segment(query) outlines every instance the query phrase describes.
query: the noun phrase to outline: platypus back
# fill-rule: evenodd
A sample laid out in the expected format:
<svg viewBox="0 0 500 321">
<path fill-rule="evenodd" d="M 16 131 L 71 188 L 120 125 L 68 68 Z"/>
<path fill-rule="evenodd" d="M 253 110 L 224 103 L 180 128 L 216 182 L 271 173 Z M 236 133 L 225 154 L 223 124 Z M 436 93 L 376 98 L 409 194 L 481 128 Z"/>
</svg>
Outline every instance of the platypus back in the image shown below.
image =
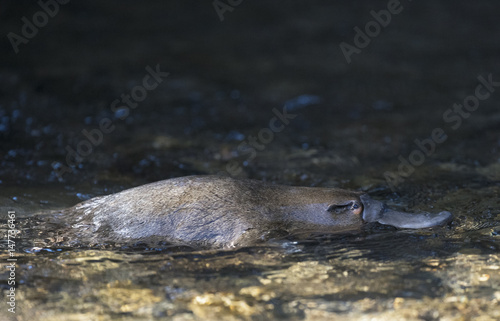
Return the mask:
<svg viewBox="0 0 500 321">
<path fill-rule="evenodd" d="M 275 235 L 294 234 L 311 232 L 340 233 L 360 231 L 365 221 L 371 222 L 378 221 L 384 224 L 413 228 L 426 227 L 438 225 L 450 219 L 452 215 L 445 211 L 437 215 L 425 213 L 418 216 L 389 210 L 380 202 L 371 199 L 365 194 L 339 189 L 284 186 L 253 180 L 241 180 L 217 176 L 188 176 L 161 181 L 133 188 L 114 194 L 93 198 L 44 218 L 44 224 L 51 227 L 50 240 L 71 245 L 125 244 L 144 243 L 154 245 L 165 242 L 196 247 L 225 248 L 248 245 L 263 241 Z M 60 226 L 55 235 L 53 229 Z"/>
</svg>

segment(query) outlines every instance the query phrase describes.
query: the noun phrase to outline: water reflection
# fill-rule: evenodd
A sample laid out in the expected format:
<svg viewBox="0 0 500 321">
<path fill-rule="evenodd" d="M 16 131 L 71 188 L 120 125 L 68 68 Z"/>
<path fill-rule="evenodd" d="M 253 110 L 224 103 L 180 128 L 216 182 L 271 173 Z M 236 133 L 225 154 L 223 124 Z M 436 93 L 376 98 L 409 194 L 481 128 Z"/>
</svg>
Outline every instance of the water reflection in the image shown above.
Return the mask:
<svg viewBox="0 0 500 321">
<path fill-rule="evenodd" d="M 217 319 L 228 320 L 284 318 L 294 320 L 313 320 L 317 318 L 354 319 L 369 315 L 380 319 L 405 316 L 410 319 L 440 316 L 476 315 L 480 312 L 495 315 L 496 305 L 500 299 L 500 255 L 472 240 L 465 246 L 448 227 L 433 231 L 396 231 L 378 230 L 374 231 L 360 236 L 321 236 L 299 241 L 283 240 L 260 246 L 229 251 L 195 251 L 183 248 L 99 250 L 42 250 L 23 254 L 20 260 L 20 299 L 23 303 L 23 316 L 36 316 L 38 320 L 66 320 L 78 317 L 92 319 L 106 314 L 117 320 L 122 316 L 133 318 L 172 317 L 176 320 L 194 320 Z M 480 231 L 478 235 L 486 235 L 486 231 Z"/>
</svg>

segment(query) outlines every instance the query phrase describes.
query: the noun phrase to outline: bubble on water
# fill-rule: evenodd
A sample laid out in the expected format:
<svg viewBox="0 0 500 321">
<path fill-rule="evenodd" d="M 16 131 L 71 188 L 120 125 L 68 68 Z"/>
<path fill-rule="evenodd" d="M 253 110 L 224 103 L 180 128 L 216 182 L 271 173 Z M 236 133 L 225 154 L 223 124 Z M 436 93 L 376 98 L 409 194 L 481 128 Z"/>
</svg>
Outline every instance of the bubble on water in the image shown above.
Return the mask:
<svg viewBox="0 0 500 321">
<path fill-rule="evenodd" d="M 53 128 L 52 127 L 51 125 L 46 125 L 48 126 L 43 127 L 43 133 L 47 135 L 51 133 Z"/>
<path fill-rule="evenodd" d="M 285 102 L 285 108 L 289 111 L 291 111 L 299 109 L 304 108 L 310 105 L 321 103 L 322 99 L 319 96 L 304 94 L 289 100 Z"/>
<path fill-rule="evenodd" d="M 13 109 L 12 115 L 12 119 L 15 120 L 21 116 L 21 111 L 19 109 L 15 109 L 14 111 Z"/>
<path fill-rule="evenodd" d="M 115 118 L 119 118 L 121 119 L 127 116 L 129 112 L 127 108 L 120 108 L 115 111 L 114 116 Z"/>
<path fill-rule="evenodd" d="M 84 122 L 86 125 L 90 125 L 92 122 L 92 118 L 91 116 L 87 116 L 86 118 L 85 116 Z"/>
<path fill-rule="evenodd" d="M 81 200 L 87 200 L 91 198 L 91 196 L 89 194 L 77 193 L 76 192 L 76 196 Z"/>
<path fill-rule="evenodd" d="M 241 141 L 245 139 L 245 135 L 237 131 L 232 130 L 226 135 L 225 140 L 228 141 Z"/>
<path fill-rule="evenodd" d="M 150 163 L 151 162 L 147 159 L 142 159 L 139 163 L 140 166 L 143 167 L 148 166 Z"/>
<path fill-rule="evenodd" d="M 56 169 L 60 168 L 62 165 L 60 162 L 53 162 L 52 165 L 53 168 Z"/>
</svg>

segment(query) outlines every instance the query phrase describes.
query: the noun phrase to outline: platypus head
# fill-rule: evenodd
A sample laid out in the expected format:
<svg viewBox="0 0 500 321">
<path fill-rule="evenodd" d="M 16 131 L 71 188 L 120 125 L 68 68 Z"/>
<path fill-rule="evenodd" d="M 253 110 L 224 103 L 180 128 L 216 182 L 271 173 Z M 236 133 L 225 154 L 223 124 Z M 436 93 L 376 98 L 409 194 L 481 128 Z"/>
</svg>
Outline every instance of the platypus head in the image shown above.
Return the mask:
<svg viewBox="0 0 500 321">
<path fill-rule="evenodd" d="M 294 234 L 304 232 L 340 232 L 359 231 L 365 223 L 375 222 L 400 228 L 408 228 L 412 229 L 425 228 L 443 225 L 451 221 L 452 213 L 445 211 L 435 214 L 425 212 L 412 214 L 390 209 L 384 203 L 374 200 L 365 194 L 330 188 L 326 189 L 312 188 L 297 188 L 286 199 L 288 206 L 281 207 L 280 211 L 284 213 L 284 218 L 287 224 L 287 229 Z"/>
<path fill-rule="evenodd" d="M 363 210 L 362 217 L 365 222 L 377 222 L 385 225 L 389 225 L 400 228 L 408 228 L 413 229 L 434 227 L 446 224 L 452 220 L 452 214 L 447 211 L 443 211 L 436 214 L 432 214 L 427 212 L 413 214 L 389 209 L 386 205 L 379 201 L 371 199 L 367 194 L 364 194 L 359 197 L 363 205 Z"/>
</svg>

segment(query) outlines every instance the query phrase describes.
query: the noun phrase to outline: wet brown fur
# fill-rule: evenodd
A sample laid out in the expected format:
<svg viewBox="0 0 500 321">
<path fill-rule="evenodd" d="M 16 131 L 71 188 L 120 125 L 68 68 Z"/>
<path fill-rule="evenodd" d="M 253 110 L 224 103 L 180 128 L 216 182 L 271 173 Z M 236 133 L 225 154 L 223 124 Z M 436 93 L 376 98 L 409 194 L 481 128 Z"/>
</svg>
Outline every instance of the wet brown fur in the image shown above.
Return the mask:
<svg viewBox="0 0 500 321">
<path fill-rule="evenodd" d="M 362 207 L 359 197 L 360 193 L 332 188 L 320 188 L 281 186 L 254 180 L 241 180 L 218 176 L 188 176 L 161 181 L 126 190 L 115 194 L 94 198 L 62 211 L 61 216 L 65 222 L 70 222 L 67 230 L 62 233 L 63 238 L 76 238 L 80 242 L 96 243 L 111 242 L 144 242 L 149 243 L 161 241 L 200 247 L 227 248 L 252 244 L 267 239 L 273 235 L 299 233 L 308 231 L 333 233 L 359 230 L 363 223 L 360 213 Z M 351 208 L 352 203 L 359 205 L 358 209 Z"/>
</svg>

